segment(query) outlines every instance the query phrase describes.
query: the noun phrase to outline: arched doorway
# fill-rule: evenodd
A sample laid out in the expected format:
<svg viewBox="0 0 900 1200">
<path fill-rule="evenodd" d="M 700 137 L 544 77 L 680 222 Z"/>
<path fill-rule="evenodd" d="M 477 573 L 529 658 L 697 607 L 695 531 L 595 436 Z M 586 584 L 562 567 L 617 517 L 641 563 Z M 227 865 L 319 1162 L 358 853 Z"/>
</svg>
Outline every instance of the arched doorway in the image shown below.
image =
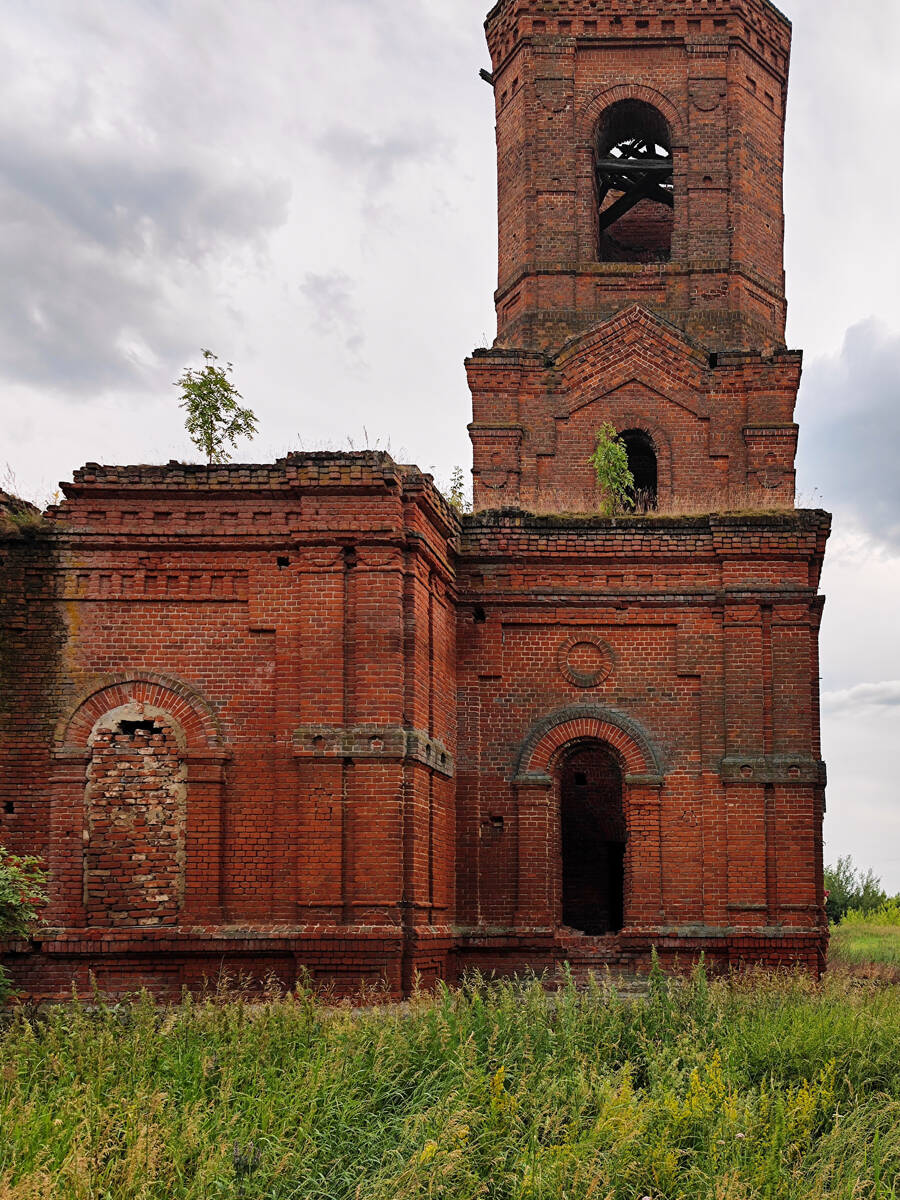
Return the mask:
<svg viewBox="0 0 900 1200">
<path fill-rule="evenodd" d="M 651 436 L 642 429 L 626 429 L 619 436 L 626 449 L 629 470 L 632 472 L 635 510 L 640 513 L 656 510 L 658 501 L 658 467 L 656 450 Z"/>
<path fill-rule="evenodd" d="M 562 881 L 562 920 L 564 925 L 593 936 L 621 931 L 624 921 L 624 861 L 626 834 L 623 800 L 623 779 L 621 767 L 611 751 L 601 742 L 582 743 L 566 757 L 560 768 L 560 802 Z"/>
</svg>

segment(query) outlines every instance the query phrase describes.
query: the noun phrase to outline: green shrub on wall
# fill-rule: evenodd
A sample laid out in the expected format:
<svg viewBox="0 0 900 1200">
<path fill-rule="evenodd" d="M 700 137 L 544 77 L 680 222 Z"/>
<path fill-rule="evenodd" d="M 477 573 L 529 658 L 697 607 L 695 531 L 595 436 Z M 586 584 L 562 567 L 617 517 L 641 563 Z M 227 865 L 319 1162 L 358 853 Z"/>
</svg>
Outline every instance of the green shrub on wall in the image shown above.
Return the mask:
<svg viewBox="0 0 900 1200">
<path fill-rule="evenodd" d="M 46 876 L 41 860 L 35 857 L 13 855 L 4 847 L 0 845 L 0 939 L 26 938 L 39 919 L 39 911 L 47 903 Z M 0 966 L 0 1003 L 6 1000 L 13 990 L 9 977 Z"/>
<path fill-rule="evenodd" d="M 631 511 L 634 507 L 634 477 L 629 467 L 626 447 L 610 422 L 604 422 L 596 434 L 596 446 L 588 462 L 593 467 L 602 495 L 601 510 L 604 516 L 613 516 Z"/>
</svg>

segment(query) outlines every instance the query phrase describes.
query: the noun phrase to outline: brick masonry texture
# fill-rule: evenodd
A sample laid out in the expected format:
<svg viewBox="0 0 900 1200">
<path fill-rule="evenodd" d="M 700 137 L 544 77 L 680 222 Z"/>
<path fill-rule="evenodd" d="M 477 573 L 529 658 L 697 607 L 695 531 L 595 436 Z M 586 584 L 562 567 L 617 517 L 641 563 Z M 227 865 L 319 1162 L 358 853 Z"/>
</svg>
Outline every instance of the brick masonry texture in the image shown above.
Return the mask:
<svg viewBox="0 0 900 1200">
<path fill-rule="evenodd" d="M 293 982 L 302 972 L 342 993 L 376 982 L 394 996 L 467 970 L 646 968 L 653 945 L 665 962 L 792 963 L 820 971 L 827 943 L 822 884 L 823 785 L 818 704 L 819 581 L 830 517 L 794 509 L 795 404 L 802 356 L 785 348 L 781 194 L 782 130 L 791 27 L 764 0 L 502 0 L 487 19 L 497 105 L 500 235 L 497 343 L 469 358 L 476 512 L 461 517 L 424 474 L 381 453 L 291 454 L 270 465 L 84 466 L 41 528 L 9 524 L 0 546 L 0 837 L 12 848 L 45 856 L 53 878 L 47 928 L 30 943 L 5 946 L 5 960 L 32 996 L 65 996 L 73 985 L 119 993 L 146 985 L 165 997 L 229 971 Z M 668 260 L 601 263 L 591 155 L 611 104 L 649 105 L 665 122 L 674 163 Z M 645 434 L 657 461 L 659 511 L 602 518 L 588 458 L 603 420 Z M 666 219 L 641 204 L 626 233 L 658 255 Z"/>
</svg>

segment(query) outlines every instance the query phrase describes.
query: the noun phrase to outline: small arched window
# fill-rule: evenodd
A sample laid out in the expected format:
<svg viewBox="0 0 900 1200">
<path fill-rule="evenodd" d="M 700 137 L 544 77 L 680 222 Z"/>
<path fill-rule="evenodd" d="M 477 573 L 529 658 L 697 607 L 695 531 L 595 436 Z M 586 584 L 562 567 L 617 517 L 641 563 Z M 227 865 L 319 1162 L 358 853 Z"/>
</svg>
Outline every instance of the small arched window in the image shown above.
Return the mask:
<svg viewBox="0 0 900 1200">
<path fill-rule="evenodd" d="M 666 261 L 670 258 L 674 210 L 673 160 L 669 127 L 662 113 L 643 101 L 628 99 L 612 105 L 601 119 L 596 146 L 596 175 L 599 260 L 611 262 L 643 262 Z"/>
<path fill-rule="evenodd" d="M 634 491 L 635 511 L 639 512 L 654 511 L 657 507 L 658 485 L 658 469 L 656 449 L 652 438 L 644 430 L 636 429 L 622 431 L 620 438 L 626 449 L 629 467 L 634 479 Z"/>
</svg>

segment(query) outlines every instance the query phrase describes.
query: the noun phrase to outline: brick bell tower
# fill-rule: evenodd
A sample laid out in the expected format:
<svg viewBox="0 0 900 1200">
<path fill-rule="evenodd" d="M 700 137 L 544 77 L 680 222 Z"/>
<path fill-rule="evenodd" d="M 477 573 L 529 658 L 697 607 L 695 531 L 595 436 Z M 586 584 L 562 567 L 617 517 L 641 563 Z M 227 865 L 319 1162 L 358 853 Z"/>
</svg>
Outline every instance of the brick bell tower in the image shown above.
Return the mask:
<svg viewBox="0 0 900 1200">
<path fill-rule="evenodd" d="M 500 0 L 486 19 L 497 119 L 499 222 L 498 336 L 492 349 L 477 351 L 467 364 L 472 395 L 475 507 L 521 506 L 546 511 L 591 511 L 597 504 L 589 458 L 599 422 L 609 419 L 624 435 L 639 488 L 650 507 L 708 500 L 710 509 L 793 503 L 796 429 L 792 421 L 802 356 L 784 349 L 786 307 L 783 261 L 783 139 L 791 24 L 766 0 Z"/>
<path fill-rule="evenodd" d="M 782 191 L 783 137 L 791 26 L 768 0 L 500 0 L 486 20 L 497 121 L 499 240 L 496 341 L 466 361 L 473 401 L 474 513 L 463 522 L 458 573 L 459 771 L 457 785 L 458 964 L 492 970 L 570 962 L 575 967 L 643 968 L 654 945 L 664 960 L 785 963 L 821 970 L 828 936 L 821 874 L 825 772 L 819 745 L 818 634 L 823 602 L 817 591 L 831 518 L 795 509 L 795 404 L 803 356 L 786 348 Z M 624 440 L 635 481 L 635 511 L 604 518 L 590 455 L 607 421 Z"/>
</svg>

